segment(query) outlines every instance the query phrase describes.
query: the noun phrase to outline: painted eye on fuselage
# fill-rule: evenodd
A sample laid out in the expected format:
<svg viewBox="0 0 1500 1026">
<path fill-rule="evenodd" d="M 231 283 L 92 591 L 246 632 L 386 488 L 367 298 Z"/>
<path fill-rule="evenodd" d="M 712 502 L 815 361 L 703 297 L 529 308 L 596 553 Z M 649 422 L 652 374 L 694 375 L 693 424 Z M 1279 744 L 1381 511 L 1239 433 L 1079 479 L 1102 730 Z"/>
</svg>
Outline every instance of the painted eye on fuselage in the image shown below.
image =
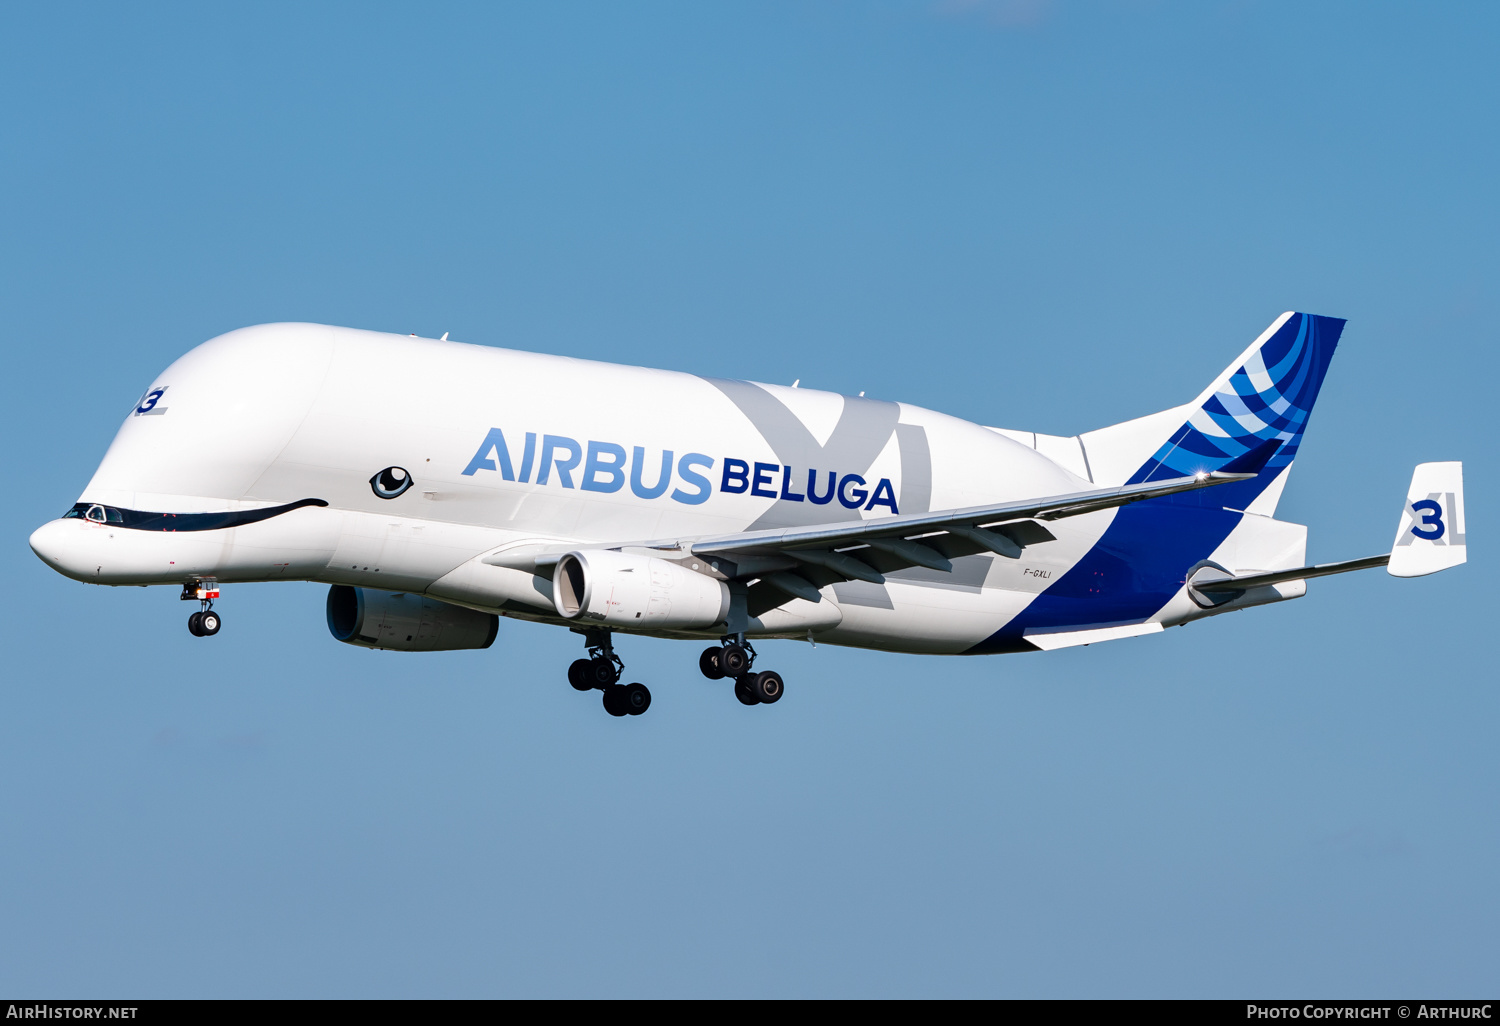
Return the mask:
<svg viewBox="0 0 1500 1026">
<path fill-rule="evenodd" d="M 381 470 L 370 479 L 370 484 L 375 495 L 384 499 L 394 499 L 409 489 L 412 484 L 412 478 L 409 472 L 400 467 L 392 466 Z"/>
</svg>

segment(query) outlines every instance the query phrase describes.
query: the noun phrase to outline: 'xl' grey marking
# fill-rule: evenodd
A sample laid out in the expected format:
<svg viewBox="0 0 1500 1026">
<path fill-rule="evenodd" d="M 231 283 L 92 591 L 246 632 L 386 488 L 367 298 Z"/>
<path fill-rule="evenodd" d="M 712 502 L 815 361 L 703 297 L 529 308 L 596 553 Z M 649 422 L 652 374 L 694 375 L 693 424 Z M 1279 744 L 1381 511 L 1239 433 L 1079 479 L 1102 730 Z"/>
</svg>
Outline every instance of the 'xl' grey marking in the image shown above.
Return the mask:
<svg viewBox="0 0 1500 1026">
<path fill-rule="evenodd" d="M 896 403 L 844 395 L 842 413 L 826 444 L 820 445 L 805 425 L 786 405 L 760 386 L 746 381 L 706 378 L 738 407 L 771 447 L 782 464 L 794 468 L 793 489 L 800 492 L 806 487 L 806 470 L 817 469 L 825 488 L 827 472 L 864 474 L 896 432 L 902 464 L 902 487 L 899 505 L 901 512 L 928 512 L 931 484 L 931 461 L 925 429 L 917 425 L 898 425 L 900 409 Z M 824 505 L 778 501 L 746 529 L 799 526 L 860 518 L 859 510 L 850 510 L 835 502 Z"/>
</svg>

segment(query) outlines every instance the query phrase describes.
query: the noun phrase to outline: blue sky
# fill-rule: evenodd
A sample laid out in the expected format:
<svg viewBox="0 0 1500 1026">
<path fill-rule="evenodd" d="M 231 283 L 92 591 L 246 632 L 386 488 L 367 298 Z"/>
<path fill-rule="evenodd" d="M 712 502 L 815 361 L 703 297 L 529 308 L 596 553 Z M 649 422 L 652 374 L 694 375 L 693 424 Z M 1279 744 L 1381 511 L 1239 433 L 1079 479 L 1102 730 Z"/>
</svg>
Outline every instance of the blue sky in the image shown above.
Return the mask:
<svg viewBox="0 0 1500 1026">
<path fill-rule="evenodd" d="M 3 517 L 5 671 L 0 686 L 0 992 L 59 996 L 1161 996 L 1491 994 L 1500 975 L 1500 812 L 1489 568 L 1497 465 L 1491 433 L 1495 373 L 1500 15 L 1492 5 L 995 2 L 920 3 L 131 6 L 10 7 L 0 14 L 0 318 L 12 411 L 4 434 L 14 488 Z M 1349 318 L 1279 515 L 1308 525 L 1314 561 L 1383 551 L 1414 462 L 1464 459 L 1474 556 L 1467 568 L 1411 582 L 1373 572 L 1311 583 L 1308 598 L 1142 639 L 1044 655 L 942 660 L 777 643 L 761 655 L 789 681 L 775 709 L 745 709 L 696 673 L 697 646 L 629 639 L 621 652 L 657 698 L 648 716 L 620 723 L 563 681 L 577 645 L 565 631 L 506 621 L 491 651 L 426 655 L 363 652 L 329 638 L 316 584 L 226 587 L 222 635 L 194 640 L 169 589 L 94 589 L 53 575 L 25 546 L 28 533 L 75 501 L 131 402 L 159 370 L 199 341 L 247 323 L 311 320 L 896 398 L 1001 426 L 1072 434 L 1186 401 L 1285 308 Z"/>
</svg>

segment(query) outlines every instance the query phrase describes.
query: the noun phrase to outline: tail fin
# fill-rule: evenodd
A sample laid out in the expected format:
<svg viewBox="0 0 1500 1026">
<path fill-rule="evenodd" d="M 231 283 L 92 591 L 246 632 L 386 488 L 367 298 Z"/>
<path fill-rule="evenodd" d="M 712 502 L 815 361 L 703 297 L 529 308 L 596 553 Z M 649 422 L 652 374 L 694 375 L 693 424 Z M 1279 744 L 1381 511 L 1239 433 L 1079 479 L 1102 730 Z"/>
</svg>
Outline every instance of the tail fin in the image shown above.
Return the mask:
<svg viewBox="0 0 1500 1026">
<path fill-rule="evenodd" d="M 1191 404 L 1080 436 L 1098 484 L 1133 484 L 1220 469 L 1273 440 L 1281 443 L 1256 479 L 1214 489 L 1213 504 L 1271 514 L 1274 509 L 1345 323 L 1342 319 L 1290 312 L 1283 314 Z"/>
</svg>

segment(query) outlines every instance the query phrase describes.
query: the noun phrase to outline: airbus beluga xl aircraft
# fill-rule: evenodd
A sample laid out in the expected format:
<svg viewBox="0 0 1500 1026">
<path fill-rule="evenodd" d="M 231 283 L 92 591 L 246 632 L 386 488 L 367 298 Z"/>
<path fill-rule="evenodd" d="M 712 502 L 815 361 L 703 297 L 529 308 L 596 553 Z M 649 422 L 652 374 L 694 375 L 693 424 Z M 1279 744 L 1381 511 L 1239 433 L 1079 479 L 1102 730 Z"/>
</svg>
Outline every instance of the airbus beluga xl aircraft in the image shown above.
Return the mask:
<svg viewBox="0 0 1500 1026">
<path fill-rule="evenodd" d="M 273 324 L 236 330 L 200 345 L 172 364 L 137 402 L 76 505 L 31 535 L 32 549 L 56 571 L 87 584 L 181 586 L 193 635 L 215 636 L 223 623 L 214 604 L 224 583 L 297 580 L 328 583 L 327 624 L 336 640 L 373 649 L 427 651 L 490 647 L 502 615 L 576 630 L 589 652 L 567 670 L 573 688 L 603 691 L 603 707 L 615 716 L 645 712 L 652 696 L 642 683 L 623 684 L 615 632 L 711 642 L 698 661 L 705 677 L 729 680 L 746 706 L 780 700 L 783 678 L 755 667 L 755 642 L 782 637 L 912 653 L 967 654 L 1042 651 L 1147 634 L 1216 614 L 1302 596 L 1311 577 L 1383 565 L 1396 577 L 1424 575 L 1466 561 L 1460 463 L 1418 465 L 1389 555 L 1305 566 L 1306 527 L 1273 518 L 1344 320 L 1287 312 L 1189 404 L 1069 438 L 992 428 L 896 402 L 311 324 Z"/>
</svg>

